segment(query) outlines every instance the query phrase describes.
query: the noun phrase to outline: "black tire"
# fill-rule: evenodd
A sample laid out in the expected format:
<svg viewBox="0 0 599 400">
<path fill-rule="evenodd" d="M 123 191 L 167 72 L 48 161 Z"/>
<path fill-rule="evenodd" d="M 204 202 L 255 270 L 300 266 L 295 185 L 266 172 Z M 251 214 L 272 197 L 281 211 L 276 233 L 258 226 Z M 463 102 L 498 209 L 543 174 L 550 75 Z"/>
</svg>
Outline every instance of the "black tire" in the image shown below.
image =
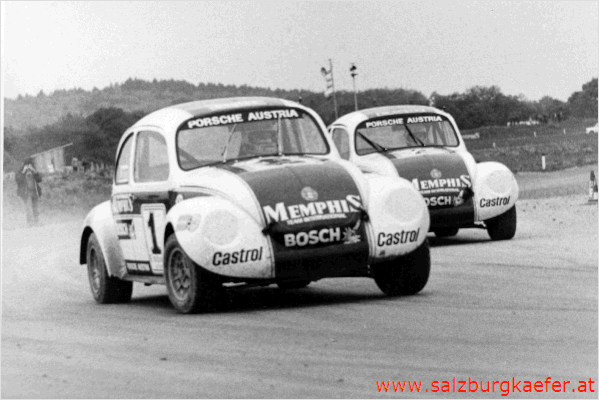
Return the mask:
<svg viewBox="0 0 599 400">
<path fill-rule="evenodd" d="M 218 302 L 222 289 L 222 285 L 216 280 L 214 276 L 193 262 L 187 255 L 176 239 L 175 234 L 171 234 L 166 241 L 164 256 L 164 268 L 165 278 L 169 300 L 177 311 L 184 314 L 189 314 L 213 310 Z"/>
<path fill-rule="evenodd" d="M 438 237 L 450 237 L 455 236 L 459 232 L 459 228 L 439 228 L 433 230 L 434 234 Z"/>
<path fill-rule="evenodd" d="M 511 239 L 515 236 L 517 225 L 517 218 L 516 207 L 515 205 L 506 212 L 496 217 L 485 221 L 488 233 L 491 239 L 495 241 L 500 240 L 507 240 Z"/>
<path fill-rule="evenodd" d="M 298 280 L 296 281 L 285 281 L 277 282 L 277 286 L 281 289 L 283 290 L 287 290 L 300 289 L 308 286 L 311 282 L 310 280 Z"/>
<path fill-rule="evenodd" d="M 410 253 L 396 259 L 373 265 L 372 267 L 375 281 L 378 287 L 388 296 L 413 295 L 421 291 L 425 286 L 428 280 L 430 273 L 430 254 L 428 240 L 426 240 L 417 249 Z"/>
<path fill-rule="evenodd" d="M 93 232 L 88 240 L 86 257 L 87 261 L 88 277 L 92 294 L 95 300 L 100 304 L 123 303 L 130 301 L 132 294 L 133 286 L 133 282 L 129 281 L 125 281 L 108 275 L 106 265 L 99 241 Z"/>
</svg>

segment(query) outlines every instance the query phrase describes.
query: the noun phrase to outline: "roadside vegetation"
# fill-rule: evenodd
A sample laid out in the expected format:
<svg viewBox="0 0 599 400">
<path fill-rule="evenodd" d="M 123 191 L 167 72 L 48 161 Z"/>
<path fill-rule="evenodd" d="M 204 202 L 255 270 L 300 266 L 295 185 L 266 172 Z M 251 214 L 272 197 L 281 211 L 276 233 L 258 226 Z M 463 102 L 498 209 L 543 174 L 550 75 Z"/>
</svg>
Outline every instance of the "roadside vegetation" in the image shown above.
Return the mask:
<svg viewBox="0 0 599 400">
<path fill-rule="evenodd" d="M 545 171 L 553 171 L 593 164 L 598 164 L 598 136 L 594 134 L 586 134 L 585 128 L 595 124 L 598 119 L 571 119 L 563 122 L 544 125 L 497 127 L 486 127 L 478 129 L 461 131 L 463 135 L 469 136 L 478 134 L 479 139 L 466 139 L 466 145 L 468 149 L 478 161 L 495 161 L 503 163 L 514 172 L 531 171 L 542 171 L 542 156 L 545 155 Z"/>
<path fill-rule="evenodd" d="M 545 171 L 553 171 L 593 164 L 597 164 L 598 143 L 597 135 L 577 135 L 579 136 L 542 138 L 534 142 L 528 138 L 522 139 L 516 138 L 498 143 L 496 148 L 474 149 L 470 151 L 477 161 L 496 161 L 504 164 L 515 173 L 526 171 L 542 171 L 542 157 L 545 156 Z"/>
</svg>

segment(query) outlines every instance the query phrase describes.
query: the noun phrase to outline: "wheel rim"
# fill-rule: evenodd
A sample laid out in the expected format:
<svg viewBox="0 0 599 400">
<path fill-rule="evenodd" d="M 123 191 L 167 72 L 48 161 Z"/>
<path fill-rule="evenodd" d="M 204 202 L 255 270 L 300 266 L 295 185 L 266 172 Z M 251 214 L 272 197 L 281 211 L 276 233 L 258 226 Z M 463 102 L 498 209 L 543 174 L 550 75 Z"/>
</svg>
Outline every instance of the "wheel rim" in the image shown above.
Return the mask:
<svg viewBox="0 0 599 400">
<path fill-rule="evenodd" d="M 168 262 L 169 276 L 169 285 L 173 294 L 177 300 L 184 301 L 189 297 L 191 290 L 191 285 L 192 275 L 191 267 L 182 251 L 180 249 L 176 249 L 171 252 Z"/>
<path fill-rule="evenodd" d="M 88 262 L 89 270 L 89 279 L 91 288 L 94 293 L 96 293 L 99 291 L 101 282 L 101 268 L 100 264 L 95 248 L 91 248 Z"/>
</svg>

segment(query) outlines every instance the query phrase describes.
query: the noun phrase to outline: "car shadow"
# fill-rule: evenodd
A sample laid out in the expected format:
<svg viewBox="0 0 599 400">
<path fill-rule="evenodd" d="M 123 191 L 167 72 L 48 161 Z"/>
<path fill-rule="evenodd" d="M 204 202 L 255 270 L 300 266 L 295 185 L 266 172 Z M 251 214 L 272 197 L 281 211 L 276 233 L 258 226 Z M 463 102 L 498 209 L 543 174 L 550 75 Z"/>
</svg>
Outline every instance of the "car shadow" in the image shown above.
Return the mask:
<svg viewBox="0 0 599 400">
<path fill-rule="evenodd" d="M 490 238 L 469 238 L 453 237 L 445 238 L 432 236 L 428 236 L 429 243 L 430 247 L 437 247 L 450 246 L 463 245 L 482 244 L 491 242 Z"/>
<path fill-rule="evenodd" d="M 227 289 L 222 295 L 218 306 L 205 314 L 223 314 L 253 311 L 266 311 L 326 306 L 334 304 L 356 304 L 366 302 L 411 302 L 425 298 L 430 294 L 426 292 L 411 296 L 388 297 L 381 292 L 377 293 L 370 291 L 366 293 L 357 293 L 355 287 L 351 287 L 346 290 L 329 286 L 324 287 L 312 286 L 300 289 L 290 290 L 282 290 L 274 285 L 269 287 L 241 288 Z M 130 306 L 149 307 L 163 309 L 169 309 L 175 312 L 166 294 L 164 295 L 153 295 L 134 298 L 129 302 Z M 377 290 L 375 283 L 371 281 L 373 286 Z"/>
</svg>

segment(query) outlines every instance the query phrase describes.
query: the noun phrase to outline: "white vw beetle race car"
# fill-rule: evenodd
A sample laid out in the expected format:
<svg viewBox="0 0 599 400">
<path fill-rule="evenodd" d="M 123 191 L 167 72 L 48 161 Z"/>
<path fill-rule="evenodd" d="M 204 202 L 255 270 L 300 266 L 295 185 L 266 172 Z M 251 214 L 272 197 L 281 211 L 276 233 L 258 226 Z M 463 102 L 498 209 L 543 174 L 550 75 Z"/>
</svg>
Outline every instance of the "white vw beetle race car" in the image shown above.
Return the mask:
<svg viewBox="0 0 599 400">
<path fill-rule="evenodd" d="M 319 279 L 330 277 L 372 277 L 383 292 L 389 295 L 415 294 L 425 287 L 430 271 L 430 260 L 427 236 L 430 220 L 425 202 L 409 181 L 362 173 L 357 167 L 341 158 L 326 134 L 326 127 L 314 111 L 297 103 L 273 98 L 232 98 L 185 103 L 159 110 L 144 117 L 125 132 L 118 146 L 112 198 L 91 210 L 85 220 L 81 237 L 80 264 L 87 264 L 92 295 L 99 304 L 130 301 L 133 281 L 149 284 L 166 284 L 169 298 L 176 310 L 183 313 L 198 312 L 218 305 L 219 293 L 227 287 L 278 284 L 282 289 L 299 288 Z"/>
<path fill-rule="evenodd" d="M 380 107 L 356 111 L 341 117 L 329 126 L 329 132 L 342 158 L 351 161 L 363 171 L 371 171 L 385 176 L 406 178 L 423 195 L 430 212 L 431 224 L 430 229 L 439 237 L 455 236 L 461 228 L 477 227 L 486 228 L 492 241 L 510 239 L 515 235 L 517 222 L 515 204 L 520 190 L 511 171 L 505 165 L 495 162 L 485 162 L 477 163 L 467 150 L 458 128 L 451 115 L 433 107 L 409 105 Z"/>
</svg>

